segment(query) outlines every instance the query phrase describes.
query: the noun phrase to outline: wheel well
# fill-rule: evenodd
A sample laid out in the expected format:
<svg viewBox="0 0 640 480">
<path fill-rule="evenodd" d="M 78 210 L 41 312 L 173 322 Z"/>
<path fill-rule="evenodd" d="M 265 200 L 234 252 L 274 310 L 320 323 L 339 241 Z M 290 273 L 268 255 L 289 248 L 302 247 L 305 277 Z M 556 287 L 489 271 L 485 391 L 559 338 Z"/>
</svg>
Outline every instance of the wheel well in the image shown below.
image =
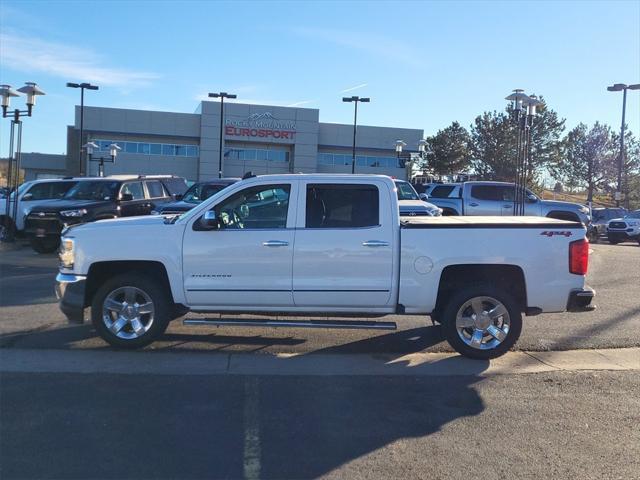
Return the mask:
<svg viewBox="0 0 640 480">
<path fill-rule="evenodd" d="M 576 222 L 580 223 L 581 221 L 577 214 L 572 212 L 562 211 L 552 211 L 547 214 L 547 218 L 552 218 L 556 219 L 569 221 Z"/>
<path fill-rule="evenodd" d="M 104 262 L 97 262 L 91 265 L 87 277 L 87 283 L 85 293 L 85 307 L 90 306 L 93 297 L 97 290 L 108 278 L 125 273 L 130 272 L 141 273 L 146 274 L 153 278 L 160 280 L 172 303 L 173 301 L 172 294 L 168 277 L 165 266 L 161 262 L 151 261 L 108 261 Z"/>
<path fill-rule="evenodd" d="M 503 288 L 513 296 L 523 312 L 527 308 L 526 289 L 524 274 L 520 267 L 513 265 L 469 264 L 467 265 L 454 265 L 446 267 L 441 274 L 435 310 L 436 316 L 442 311 L 451 295 L 459 289 L 465 286 L 482 283 L 489 283 L 499 288 Z"/>
<path fill-rule="evenodd" d="M 443 216 L 457 216 L 459 215 L 457 211 L 451 208 L 447 207 L 442 207 L 443 212 L 442 213 Z"/>
</svg>

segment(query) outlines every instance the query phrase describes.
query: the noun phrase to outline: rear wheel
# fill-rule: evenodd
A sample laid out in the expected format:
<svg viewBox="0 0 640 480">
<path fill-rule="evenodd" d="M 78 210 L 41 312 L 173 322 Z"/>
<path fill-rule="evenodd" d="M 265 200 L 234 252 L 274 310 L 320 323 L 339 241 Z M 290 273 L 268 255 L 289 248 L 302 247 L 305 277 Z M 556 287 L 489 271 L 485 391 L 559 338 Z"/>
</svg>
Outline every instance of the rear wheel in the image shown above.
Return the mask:
<svg viewBox="0 0 640 480">
<path fill-rule="evenodd" d="M 151 343 L 164 333 L 171 318 L 171 305 L 167 299 L 168 294 L 160 283 L 151 278 L 144 275 L 130 274 L 124 274 L 109 279 L 99 288 L 94 297 L 91 308 L 92 322 L 98 333 L 106 342 L 115 347 L 122 348 L 140 348 Z"/>
<path fill-rule="evenodd" d="M 610 238 L 608 240 L 610 244 L 616 245 L 617 244 L 621 242 L 618 239 Z"/>
<path fill-rule="evenodd" d="M 32 247 L 35 252 L 43 254 L 55 252 L 58 248 L 60 244 L 60 238 L 56 236 L 39 237 L 31 236 L 29 240 Z"/>
<path fill-rule="evenodd" d="M 453 294 L 447 303 L 442 314 L 443 329 L 448 343 L 460 354 L 467 357 L 477 359 L 488 359 L 495 358 L 504 354 L 515 344 L 520 335 L 522 327 L 522 317 L 516 301 L 508 292 L 487 284 L 464 287 L 459 291 Z"/>
</svg>

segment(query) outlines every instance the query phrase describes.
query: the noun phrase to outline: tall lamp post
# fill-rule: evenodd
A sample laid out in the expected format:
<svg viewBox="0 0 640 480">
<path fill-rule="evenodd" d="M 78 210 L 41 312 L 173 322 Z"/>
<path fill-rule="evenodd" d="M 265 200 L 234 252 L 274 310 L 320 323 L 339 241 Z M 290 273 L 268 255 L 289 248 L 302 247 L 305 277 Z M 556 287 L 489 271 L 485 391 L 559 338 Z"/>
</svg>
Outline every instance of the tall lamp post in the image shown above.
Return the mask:
<svg viewBox="0 0 640 480">
<path fill-rule="evenodd" d="M 65 85 L 70 88 L 81 88 L 81 101 L 80 124 L 80 134 L 79 145 L 82 145 L 83 137 L 83 127 L 84 105 L 84 90 L 97 90 L 100 88 L 96 85 L 92 85 L 89 83 L 75 83 L 69 82 Z M 79 152 L 80 176 L 84 175 L 84 164 L 82 156 L 82 146 L 79 146 Z"/>
<path fill-rule="evenodd" d="M 352 102 L 355 104 L 354 113 L 353 137 L 352 158 L 352 174 L 356 173 L 355 172 L 356 156 L 356 145 L 357 123 L 358 102 L 368 103 L 370 102 L 370 98 L 355 96 L 351 97 L 343 97 L 342 102 Z"/>
<path fill-rule="evenodd" d="M 219 154 L 219 178 L 222 178 L 222 170 L 223 148 L 223 136 L 224 114 L 224 98 L 233 99 L 237 98 L 237 94 L 229 94 L 226 92 L 220 92 L 218 93 L 209 93 L 207 97 L 214 98 L 220 98 L 220 131 Z"/>
<path fill-rule="evenodd" d="M 623 101 L 622 116 L 620 142 L 620 149 L 618 167 L 617 190 L 615 195 L 616 205 L 619 208 L 622 194 L 622 172 L 624 161 L 624 142 L 625 120 L 626 106 L 627 90 L 636 90 L 640 89 L 640 84 L 629 85 L 618 83 L 608 87 L 607 90 L 612 92 L 623 91 Z"/>
<path fill-rule="evenodd" d="M 10 137 L 9 146 L 9 160 L 7 174 L 7 181 L 8 193 L 6 205 L 6 222 L 2 231 L 2 240 L 10 242 L 14 241 L 15 233 L 15 224 L 18 214 L 18 191 L 20 171 L 22 132 L 22 123 L 21 118 L 26 116 L 31 117 L 37 96 L 46 94 L 33 82 L 26 82 L 24 86 L 15 91 L 8 85 L 0 85 L 0 95 L 2 98 L 2 110 L 3 118 L 11 117 Z M 27 110 L 15 109 L 9 113 L 10 102 L 10 98 L 18 96 L 23 93 L 26 97 Z M 15 141 L 15 155 L 14 152 L 14 139 L 16 135 L 17 130 L 17 138 Z"/>
<path fill-rule="evenodd" d="M 83 145 L 83 147 L 87 153 L 89 162 L 98 162 L 98 177 L 104 177 L 104 162 L 114 163 L 117 156 L 118 152 L 121 148 L 120 146 L 114 143 L 109 145 L 109 157 L 105 157 L 93 158 L 94 150 L 101 148 L 93 142 L 88 142 L 87 144 Z"/>
<path fill-rule="evenodd" d="M 535 95 L 527 96 L 522 89 L 517 89 L 504 99 L 512 102 L 514 118 L 516 122 L 518 131 L 517 136 L 517 141 L 515 175 L 515 184 L 513 206 L 513 215 L 524 215 L 525 192 L 531 155 L 531 127 L 533 124 L 533 120 L 537 115 L 537 107 L 542 104 Z"/>
</svg>

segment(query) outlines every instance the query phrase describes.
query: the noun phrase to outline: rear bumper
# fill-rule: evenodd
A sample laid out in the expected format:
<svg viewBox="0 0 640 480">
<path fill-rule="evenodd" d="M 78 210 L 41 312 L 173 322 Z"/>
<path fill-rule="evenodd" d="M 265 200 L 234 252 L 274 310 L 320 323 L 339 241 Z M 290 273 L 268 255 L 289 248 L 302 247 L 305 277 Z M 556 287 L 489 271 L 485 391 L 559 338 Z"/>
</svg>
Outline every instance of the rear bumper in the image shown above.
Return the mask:
<svg viewBox="0 0 640 480">
<path fill-rule="evenodd" d="M 569 297 L 567 305 L 567 311 L 574 312 L 582 312 L 595 310 L 596 306 L 592 304 L 593 299 L 596 293 L 593 289 L 589 287 L 584 288 L 571 291 Z"/>
<path fill-rule="evenodd" d="M 59 301 L 59 308 L 66 316 L 70 323 L 83 323 L 84 319 L 84 304 L 86 284 L 86 276 L 59 273 L 56 277 L 56 284 L 55 288 L 56 296 Z"/>
</svg>

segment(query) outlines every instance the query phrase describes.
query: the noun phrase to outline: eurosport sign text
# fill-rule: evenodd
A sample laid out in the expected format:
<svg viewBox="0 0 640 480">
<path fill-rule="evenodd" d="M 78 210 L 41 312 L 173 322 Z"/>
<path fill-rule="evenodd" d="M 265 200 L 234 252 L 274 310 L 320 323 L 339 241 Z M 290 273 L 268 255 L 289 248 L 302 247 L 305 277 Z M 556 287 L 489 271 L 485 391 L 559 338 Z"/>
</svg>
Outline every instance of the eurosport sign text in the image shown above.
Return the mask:
<svg viewBox="0 0 640 480">
<path fill-rule="evenodd" d="M 252 114 L 246 120 L 239 120 L 227 119 L 225 123 L 225 136 L 232 136 L 263 138 L 286 139 L 293 140 L 296 132 L 296 124 L 292 121 L 282 121 L 273 116 L 270 112 Z"/>
</svg>

